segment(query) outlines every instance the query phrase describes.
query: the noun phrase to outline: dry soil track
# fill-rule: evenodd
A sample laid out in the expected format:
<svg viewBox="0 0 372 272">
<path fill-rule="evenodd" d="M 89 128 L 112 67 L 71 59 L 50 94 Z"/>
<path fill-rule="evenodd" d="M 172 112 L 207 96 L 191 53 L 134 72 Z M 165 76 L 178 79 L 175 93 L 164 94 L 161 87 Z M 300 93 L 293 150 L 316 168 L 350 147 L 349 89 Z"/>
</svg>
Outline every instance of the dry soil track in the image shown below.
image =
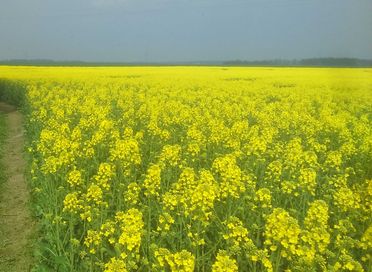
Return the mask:
<svg viewBox="0 0 372 272">
<path fill-rule="evenodd" d="M 23 155 L 24 141 L 24 136 L 22 122 L 22 115 L 14 107 L 0 102 L 0 112 L 5 113 L 7 128 L 7 137 L 5 142 L 4 151 L 2 158 L 2 163 L 5 169 L 6 182 L 0 185 L 0 271 L 30 271 L 31 264 L 32 260 L 30 238 L 33 234 L 34 224 L 30 211 L 29 206 L 30 193 L 24 177 L 25 169 L 25 163 Z"/>
</svg>

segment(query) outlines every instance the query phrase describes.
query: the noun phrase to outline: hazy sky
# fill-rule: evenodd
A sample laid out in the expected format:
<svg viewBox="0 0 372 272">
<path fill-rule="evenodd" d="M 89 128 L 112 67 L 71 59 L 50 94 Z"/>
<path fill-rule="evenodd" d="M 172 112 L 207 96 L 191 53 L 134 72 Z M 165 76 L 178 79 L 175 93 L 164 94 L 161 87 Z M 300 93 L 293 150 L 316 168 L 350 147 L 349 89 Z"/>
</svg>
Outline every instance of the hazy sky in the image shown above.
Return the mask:
<svg viewBox="0 0 372 272">
<path fill-rule="evenodd" d="M 285 59 L 316 57 L 352 57 L 372 59 L 372 0 L 0 0 L 0 59 L 30 59 L 34 58 L 64 60 L 105 61 L 186 61 L 209 60 L 232 60 L 237 59 L 254 60 L 280 58 Z"/>
</svg>

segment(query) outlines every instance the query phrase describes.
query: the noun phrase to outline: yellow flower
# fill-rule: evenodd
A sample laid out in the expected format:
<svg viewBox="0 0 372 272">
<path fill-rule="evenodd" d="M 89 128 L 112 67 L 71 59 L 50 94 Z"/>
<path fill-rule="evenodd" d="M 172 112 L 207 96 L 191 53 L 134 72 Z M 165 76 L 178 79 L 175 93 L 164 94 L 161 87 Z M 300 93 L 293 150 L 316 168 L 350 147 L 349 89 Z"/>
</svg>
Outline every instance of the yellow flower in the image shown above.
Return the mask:
<svg viewBox="0 0 372 272">
<path fill-rule="evenodd" d="M 304 225 L 306 230 L 302 235 L 304 236 L 301 239 L 308 243 L 312 250 L 319 251 L 319 253 L 323 253 L 327 248 L 327 247 L 330 242 L 330 235 L 328 231 L 328 217 L 329 219 L 328 210 L 328 206 L 325 202 L 321 200 L 317 200 L 310 204 L 310 206 L 304 221 Z"/>
<path fill-rule="evenodd" d="M 217 199 L 219 194 L 219 190 L 218 185 L 210 171 L 205 170 L 201 170 L 199 180 L 195 188 L 193 188 L 188 192 L 184 192 L 190 196 L 189 202 L 187 207 L 190 211 L 188 213 L 192 214 L 194 220 L 198 219 L 202 221 L 206 224 L 208 224 L 210 216 L 212 215 L 212 208 L 213 210 L 215 200 Z"/>
<path fill-rule="evenodd" d="M 115 240 L 113 236 L 115 232 L 116 228 L 115 222 L 114 222 L 110 220 L 106 220 L 101 226 L 101 236 L 104 237 L 108 238 L 109 243 L 112 244 Z"/>
<path fill-rule="evenodd" d="M 360 200 L 359 195 L 347 187 L 343 187 L 336 191 L 334 195 L 334 201 L 335 203 L 341 210 L 346 211 L 350 210 L 357 209 L 360 207 Z"/>
<path fill-rule="evenodd" d="M 140 149 L 138 143 L 136 139 L 127 139 L 125 140 L 117 140 L 114 145 L 110 150 L 110 157 L 111 161 L 116 161 L 120 162 L 120 166 L 124 169 L 124 174 L 128 176 L 130 173 L 130 167 L 134 165 L 139 165 L 141 162 L 141 156 Z"/>
<path fill-rule="evenodd" d="M 94 177 L 94 179 L 99 186 L 104 190 L 109 190 L 110 188 L 110 183 L 111 179 L 115 176 L 115 166 L 109 163 L 101 163 L 99 166 L 98 172 L 97 173 Z"/>
<path fill-rule="evenodd" d="M 172 262 L 169 262 L 170 267 L 171 271 L 178 272 L 192 272 L 194 271 L 195 261 L 195 257 L 189 252 L 185 250 L 182 250 L 182 251 L 174 253 Z"/>
<path fill-rule="evenodd" d="M 128 206 L 133 206 L 137 204 L 139 200 L 139 196 L 141 189 L 139 185 L 135 182 L 132 182 L 128 184 L 127 190 L 123 193 L 125 201 Z"/>
<path fill-rule="evenodd" d="M 316 184 L 317 186 L 316 178 L 317 174 L 316 173 L 313 169 L 309 168 L 305 168 L 300 170 L 299 182 L 299 186 L 302 187 L 303 190 L 308 192 L 312 195 L 314 196 L 315 194 Z"/>
<path fill-rule="evenodd" d="M 155 257 L 160 267 L 161 268 L 165 268 L 167 264 L 168 265 L 171 271 L 174 272 L 193 272 L 194 270 L 195 262 L 195 258 L 191 253 L 186 250 L 182 250 L 173 254 L 167 249 L 163 248 L 160 248 L 155 251 Z"/>
<path fill-rule="evenodd" d="M 162 150 L 159 160 L 160 160 L 160 162 L 169 164 L 171 166 L 176 166 L 179 164 L 181 152 L 181 146 L 179 145 L 165 145 Z"/>
<path fill-rule="evenodd" d="M 115 258 L 111 258 L 109 262 L 105 264 L 105 268 L 104 272 L 126 272 L 128 271 L 126 267 L 126 265 L 124 261 L 120 259 L 118 259 L 114 257 Z"/>
<path fill-rule="evenodd" d="M 160 187 L 161 185 L 161 168 L 159 165 L 155 164 L 153 165 L 152 165 L 148 168 L 146 177 L 143 185 L 146 190 L 145 193 L 146 196 L 159 196 Z"/>
<path fill-rule="evenodd" d="M 335 168 L 333 169 L 339 170 L 341 166 L 342 162 L 342 154 L 336 151 L 330 151 L 327 155 L 325 162 L 324 161 L 325 167 L 326 167 Z"/>
<path fill-rule="evenodd" d="M 79 196 L 77 192 L 73 192 L 66 195 L 64 200 L 63 202 L 64 206 L 63 211 L 67 212 L 76 213 L 81 209 L 82 209 L 81 200 L 79 200 Z"/>
<path fill-rule="evenodd" d="M 68 176 L 67 181 L 70 185 L 72 187 L 78 186 L 82 184 L 83 182 L 81 172 L 78 170 L 75 169 L 70 172 L 69 172 Z"/>
<path fill-rule="evenodd" d="M 169 231 L 172 224 L 175 222 L 172 216 L 168 213 L 164 213 L 159 216 L 159 223 L 158 230 L 161 231 Z"/>
<path fill-rule="evenodd" d="M 86 197 L 87 201 L 97 205 L 99 205 L 103 204 L 103 194 L 102 190 L 99 186 L 95 184 L 91 184 L 88 189 L 86 195 Z"/>
<path fill-rule="evenodd" d="M 298 224 L 297 220 L 292 217 L 284 210 L 280 208 L 275 208 L 273 212 L 266 217 L 265 235 L 266 239 L 264 244 L 268 246 L 271 251 L 276 251 L 276 247 L 272 247 L 272 245 L 279 246 L 281 247 L 281 255 L 288 259 L 292 259 L 291 255 L 296 255 L 299 237 L 301 230 Z"/>
<path fill-rule="evenodd" d="M 232 259 L 227 255 L 225 251 L 221 250 L 220 250 L 217 255 L 216 260 L 212 266 L 212 272 L 236 272 L 238 271 L 238 267 L 236 261 L 237 260 Z"/>
<path fill-rule="evenodd" d="M 259 203 L 260 207 L 265 208 L 271 208 L 271 193 L 269 189 L 265 188 L 262 188 L 256 191 L 255 201 L 256 201 Z"/>
<path fill-rule="evenodd" d="M 223 238 L 228 241 L 232 248 L 233 247 L 237 247 L 241 248 L 248 244 L 252 244 L 252 243 L 248 236 L 248 231 L 243 225 L 243 224 L 239 218 L 233 216 L 228 219 L 228 220 L 223 222 L 224 224 L 227 228 L 228 229 L 227 233 L 223 235 Z"/>
<path fill-rule="evenodd" d="M 87 233 L 87 234 L 84 240 L 84 245 L 88 248 L 90 253 L 93 254 L 95 254 L 98 246 L 101 244 L 101 235 L 99 231 L 92 230 L 88 230 Z"/>
<path fill-rule="evenodd" d="M 245 188 L 244 184 L 242 180 L 242 173 L 239 167 L 236 162 L 236 157 L 232 155 L 227 155 L 223 157 L 216 158 L 213 163 L 213 169 L 220 178 L 220 185 L 219 183 L 220 190 L 220 194 L 221 198 L 226 198 L 230 196 L 234 198 L 238 198 L 241 193 L 245 192 Z"/>
<path fill-rule="evenodd" d="M 129 251 L 139 252 L 139 246 L 140 248 L 143 232 L 144 223 L 142 217 L 142 213 L 138 209 L 132 208 L 125 213 L 121 212 L 117 212 L 115 219 L 120 224 L 121 234 L 119 238 L 119 244 L 123 245 Z"/>
</svg>

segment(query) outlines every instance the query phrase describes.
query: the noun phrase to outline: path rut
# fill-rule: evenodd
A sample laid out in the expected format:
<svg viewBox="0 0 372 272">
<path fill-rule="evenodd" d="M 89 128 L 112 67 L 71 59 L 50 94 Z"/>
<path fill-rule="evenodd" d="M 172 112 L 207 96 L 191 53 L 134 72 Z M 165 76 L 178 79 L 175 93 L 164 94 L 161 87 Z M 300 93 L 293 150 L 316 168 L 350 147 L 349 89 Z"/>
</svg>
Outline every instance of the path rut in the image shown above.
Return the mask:
<svg viewBox="0 0 372 272">
<path fill-rule="evenodd" d="M 31 246 L 30 239 L 33 233 L 34 228 L 34 224 L 28 204 L 30 199 L 30 193 L 26 183 L 24 175 L 25 171 L 25 161 L 23 157 L 24 139 L 24 133 L 22 123 L 22 115 L 13 107 L 4 103 L 0 102 L 0 112 L 5 113 L 7 128 L 7 137 L 2 158 L 2 163 L 5 169 L 6 182 L 0 185 L 0 271 L 30 271 L 32 262 Z"/>
</svg>

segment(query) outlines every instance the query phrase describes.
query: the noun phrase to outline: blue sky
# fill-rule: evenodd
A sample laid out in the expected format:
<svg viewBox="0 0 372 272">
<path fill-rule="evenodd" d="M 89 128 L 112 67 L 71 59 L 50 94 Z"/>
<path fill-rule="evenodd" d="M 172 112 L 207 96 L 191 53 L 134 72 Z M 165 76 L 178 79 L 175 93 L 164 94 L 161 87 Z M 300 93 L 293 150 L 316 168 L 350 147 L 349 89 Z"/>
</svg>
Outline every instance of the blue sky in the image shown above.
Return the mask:
<svg viewBox="0 0 372 272">
<path fill-rule="evenodd" d="M 1 0 L 0 19 L 0 59 L 31 58 L 62 60 L 105 61 L 180 61 L 227 60 L 242 59 L 246 60 L 306 58 L 313 57 L 352 57 L 372 59 L 372 0 L 63 0 Z"/>
</svg>

